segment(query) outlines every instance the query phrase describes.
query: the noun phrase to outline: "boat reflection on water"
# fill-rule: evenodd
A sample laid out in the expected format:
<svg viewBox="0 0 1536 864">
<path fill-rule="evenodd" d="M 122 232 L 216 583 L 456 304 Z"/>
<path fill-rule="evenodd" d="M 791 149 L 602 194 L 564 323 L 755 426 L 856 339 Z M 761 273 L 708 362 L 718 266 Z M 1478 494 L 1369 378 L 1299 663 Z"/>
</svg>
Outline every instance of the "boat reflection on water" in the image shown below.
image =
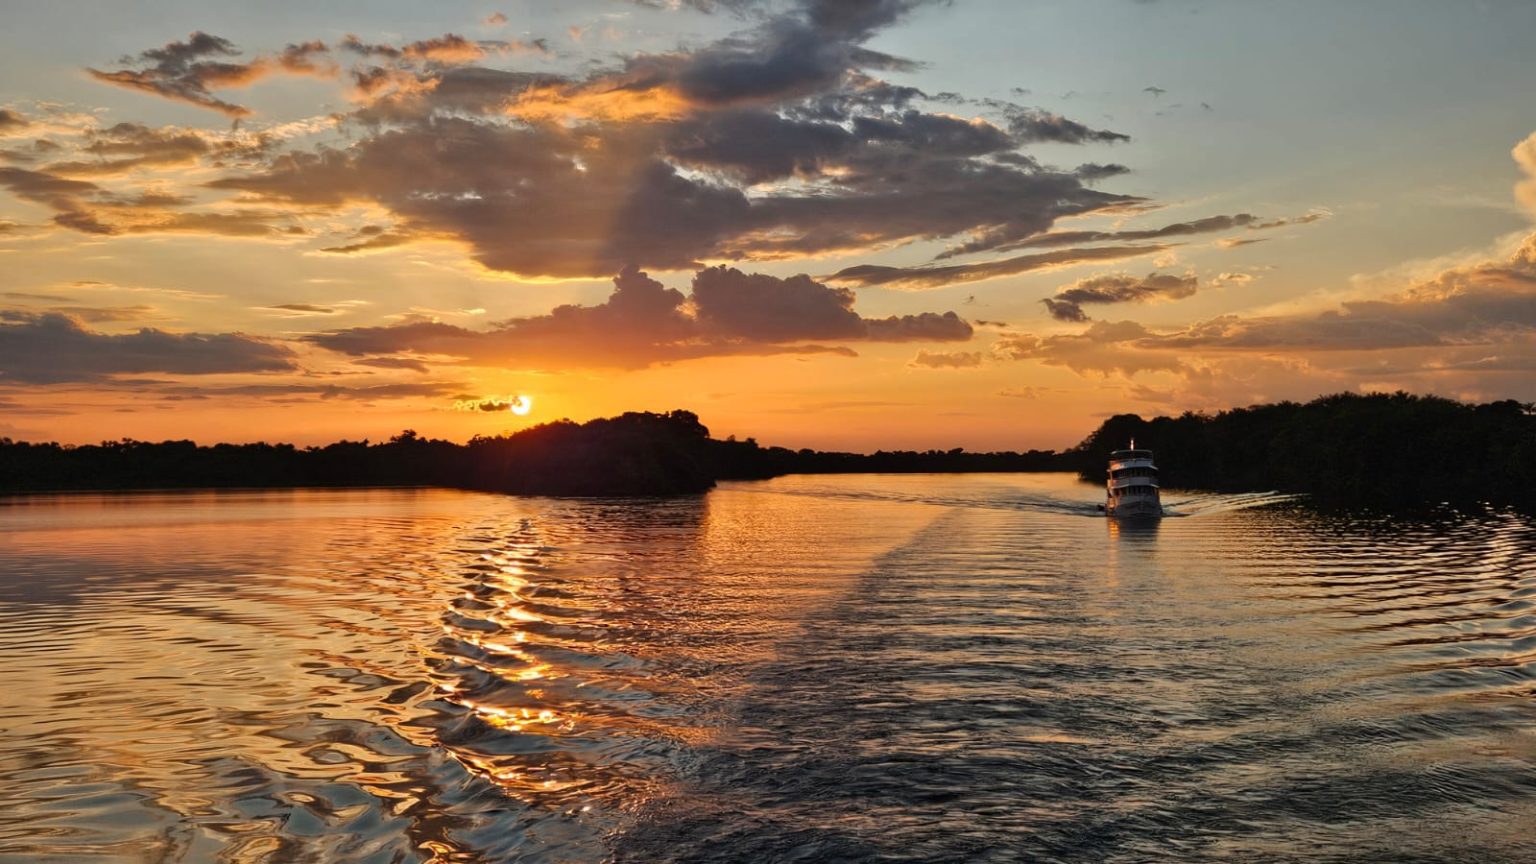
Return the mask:
<svg viewBox="0 0 1536 864">
<path fill-rule="evenodd" d="M 1162 520 L 1155 516 L 1119 517 L 1111 516 L 1104 520 L 1108 531 L 1103 572 L 1106 586 L 1115 586 L 1114 590 L 1122 596 L 1130 596 L 1136 594 L 1126 586 L 1143 586 L 1164 585 L 1164 580 L 1158 538 Z"/>
</svg>

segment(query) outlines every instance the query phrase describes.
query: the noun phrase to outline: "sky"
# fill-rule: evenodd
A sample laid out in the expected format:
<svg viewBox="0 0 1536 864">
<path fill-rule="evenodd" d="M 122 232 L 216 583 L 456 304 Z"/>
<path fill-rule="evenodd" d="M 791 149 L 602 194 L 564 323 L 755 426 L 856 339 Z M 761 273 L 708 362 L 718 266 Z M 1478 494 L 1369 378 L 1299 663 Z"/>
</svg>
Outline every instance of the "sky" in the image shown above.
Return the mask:
<svg viewBox="0 0 1536 864">
<path fill-rule="evenodd" d="M 82 443 L 121 438 L 315 442 L 386 438 L 404 429 L 455 440 L 636 410 L 692 409 L 713 432 L 798 448 L 995 450 L 1070 447 L 1113 413 L 1177 414 L 1334 393 L 1406 390 L 1467 400 L 1536 399 L 1536 10 L 1526 0 L 1294 2 L 1167 0 L 496 0 L 484 3 L 7 2 L 0 37 L 0 437 Z"/>
</svg>

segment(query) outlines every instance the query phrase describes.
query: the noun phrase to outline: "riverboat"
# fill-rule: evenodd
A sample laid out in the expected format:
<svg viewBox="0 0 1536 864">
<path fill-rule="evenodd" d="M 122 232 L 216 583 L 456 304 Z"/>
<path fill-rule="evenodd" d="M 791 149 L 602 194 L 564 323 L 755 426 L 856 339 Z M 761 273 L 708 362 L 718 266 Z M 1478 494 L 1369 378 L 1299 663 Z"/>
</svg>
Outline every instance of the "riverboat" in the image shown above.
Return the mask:
<svg viewBox="0 0 1536 864">
<path fill-rule="evenodd" d="M 1162 517 L 1158 471 L 1154 463 L 1152 451 L 1136 448 L 1133 438 L 1130 448 L 1111 452 L 1106 487 L 1107 500 L 1104 509 L 1107 516 L 1124 518 L 1139 517 Z"/>
</svg>

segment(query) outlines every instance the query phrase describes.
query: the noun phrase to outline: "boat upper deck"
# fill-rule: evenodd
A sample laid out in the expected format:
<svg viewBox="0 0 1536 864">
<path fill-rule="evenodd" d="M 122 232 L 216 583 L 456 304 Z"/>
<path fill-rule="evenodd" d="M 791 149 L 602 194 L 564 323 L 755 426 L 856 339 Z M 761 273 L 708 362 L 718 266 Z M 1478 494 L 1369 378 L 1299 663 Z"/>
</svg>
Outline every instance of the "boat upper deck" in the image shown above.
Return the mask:
<svg viewBox="0 0 1536 864">
<path fill-rule="evenodd" d="M 1114 450 L 1110 455 L 1110 459 L 1114 461 L 1123 461 L 1139 459 L 1151 460 L 1153 455 L 1151 450 L 1134 449 Z"/>
</svg>

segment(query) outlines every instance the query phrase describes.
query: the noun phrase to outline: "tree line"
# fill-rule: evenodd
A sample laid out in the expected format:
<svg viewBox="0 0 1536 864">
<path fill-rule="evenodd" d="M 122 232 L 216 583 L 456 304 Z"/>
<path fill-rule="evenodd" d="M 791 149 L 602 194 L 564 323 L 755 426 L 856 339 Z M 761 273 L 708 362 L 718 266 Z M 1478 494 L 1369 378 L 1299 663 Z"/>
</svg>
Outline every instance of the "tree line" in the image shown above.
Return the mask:
<svg viewBox="0 0 1536 864">
<path fill-rule="evenodd" d="M 1536 510 L 1536 404 L 1507 400 L 1476 404 L 1400 392 L 1391 394 L 1335 394 L 1304 403 L 1284 402 L 1233 409 L 1210 415 L 1188 412 L 1176 417 L 1143 418 L 1128 413 L 1109 418 L 1070 453 L 1079 463 L 1075 468 L 1084 479 L 1101 480 L 1110 451 L 1123 448 L 1134 438 L 1138 447 L 1153 449 L 1164 487 L 1234 491 L 1274 490 L 1305 493 L 1325 505 L 1395 510 L 1447 504 L 1459 506 L 1489 503 Z"/>
<path fill-rule="evenodd" d="M 663 413 L 636 412 L 580 424 L 567 420 L 543 424 L 504 436 L 477 436 L 465 444 L 423 437 L 409 429 L 383 442 L 345 441 L 312 447 L 265 443 L 198 445 L 189 440 L 152 442 L 125 440 L 86 445 L 36 444 L 0 439 L 0 491 L 100 490 L 161 488 L 407 486 L 439 486 L 527 494 L 574 496 L 671 495 L 706 491 L 715 481 L 703 456 L 709 442 L 708 431 L 690 411 Z"/>
<path fill-rule="evenodd" d="M 1075 471 L 1085 480 L 1102 482 L 1109 453 L 1130 443 L 1155 450 L 1164 487 L 1234 491 L 1274 490 L 1307 493 L 1323 504 L 1399 509 L 1426 505 L 1490 503 L 1536 509 L 1536 406 L 1508 400 L 1475 405 L 1442 398 L 1400 394 L 1332 394 L 1307 403 L 1281 402 L 1222 411 L 1145 419 L 1131 413 L 1110 417 L 1073 449 L 975 453 L 962 450 L 886 451 L 864 454 L 760 446 L 755 440 L 714 439 L 692 411 L 636 412 L 579 424 L 566 419 L 499 436 L 477 436 L 465 444 L 422 437 L 410 429 L 384 442 L 343 441 L 320 447 L 261 443 L 200 446 L 191 441 L 148 442 L 125 440 L 80 446 L 0 440 L 0 491 L 218 487 L 373 486 L 441 486 L 522 494 L 589 496 L 673 495 L 703 492 L 724 479 L 760 479 L 800 473 Z"/>
</svg>

